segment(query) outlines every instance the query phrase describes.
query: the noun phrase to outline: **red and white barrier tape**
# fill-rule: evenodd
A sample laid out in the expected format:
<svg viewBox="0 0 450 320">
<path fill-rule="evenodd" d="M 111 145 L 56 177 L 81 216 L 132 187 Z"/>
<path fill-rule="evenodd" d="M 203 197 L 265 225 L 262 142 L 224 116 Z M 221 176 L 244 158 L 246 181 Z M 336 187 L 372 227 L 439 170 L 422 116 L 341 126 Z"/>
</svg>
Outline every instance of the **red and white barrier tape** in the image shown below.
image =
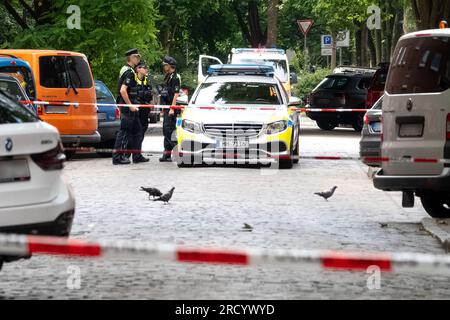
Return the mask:
<svg viewBox="0 0 450 320">
<path fill-rule="evenodd" d="M 360 161 L 370 163 L 384 163 L 391 162 L 425 164 L 450 164 L 450 159 L 415 158 L 404 158 L 382 157 L 361 157 L 339 156 L 322 155 L 310 156 L 277 156 L 268 156 L 269 159 L 281 160 L 291 158 L 301 160 L 335 161 Z M 80 147 L 76 148 L 65 148 L 65 150 L 81 154 L 92 153 L 108 153 L 131 154 L 156 155 L 161 155 L 164 153 L 160 151 L 123 150 L 94 148 L 95 147 Z M 246 154 L 235 153 L 229 152 L 231 153 L 215 151 L 213 152 L 215 156 L 222 156 L 226 158 L 245 158 Z M 171 155 L 182 157 L 184 152 L 178 152 L 174 151 Z M 210 151 L 206 151 L 207 154 Z"/>
<path fill-rule="evenodd" d="M 23 104 L 33 104 L 39 106 L 46 106 L 50 105 L 55 106 L 73 106 L 94 105 L 98 107 L 110 107 L 112 106 L 129 108 L 133 107 L 153 109 L 163 110 L 166 109 L 185 109 L 185 106 L 173 106 L 161 105 L 139 104 L 131 104 L 133 105 L 125 104 L 91 103 L 65 102 L 34 101 L 19 101 Z M 276 107 L 253 106 L 249 107 L 238 107 L 216 106 L 194 106 L 189 108 L 204 110 L 229 110 L 233 111 L 240 110 L 244 111 L 249 109 L 252 110 L 256 109 L 264 111 L 275 111 L 280 109 Z M 299 112 L 327 112 L 331 113 L 336 112 L 340 113 L 343 112 L 355 112 L 364 113 L 368 111 L 367 109 L 343 109 L 321 108 L 290 108 Z"/>
<path fill-rule="evenodd" d="M 221 249 L 205 248 L 136 242 L 122 241 L 88 242 L 77 240 L 61 238 L 18 235 L 0 235 L 0 255 L 24 257 L 35 255 L 48 255 L 55 256 L 114 259 L 139 258 L 158 263 L 172 262 L 222 265 L 300 267 L 307 269 L 330 270 L 365 271 L 370 267 L 377 266 L 382 272 L 417 272 L 435 275 L 440 274 L 450 275 L 450 255 L 435 255 L 412 253 L 380 253 L 346 252 L 323 250 L 307 250 L 235 249 Z"/>
</svg>

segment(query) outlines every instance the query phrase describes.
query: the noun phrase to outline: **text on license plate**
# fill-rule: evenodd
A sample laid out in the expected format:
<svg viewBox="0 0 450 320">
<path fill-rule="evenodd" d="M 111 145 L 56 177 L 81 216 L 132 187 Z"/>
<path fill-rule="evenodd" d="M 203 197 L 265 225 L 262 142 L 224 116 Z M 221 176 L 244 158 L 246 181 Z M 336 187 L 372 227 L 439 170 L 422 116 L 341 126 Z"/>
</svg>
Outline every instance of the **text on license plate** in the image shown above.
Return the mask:
<svg viewBox="0 0 450 320">
<path fill-rule="evenodd" d="M 0 183 L 5 183 L 21 181 L 26 181 L 30 180 L 30 173 L 28 165 L 27 160 L 0 160 Z"/>
<path fill-rule="evenodd" d="M 67 108 L 66 106 L 59 106 L 53 105 L 50 105 L 46 106 L 46 113 L 49 114 L 66 114 L 68 113 Z"/>
<path fill-rule="evenodd" d="M 218 141 L 216 145 L 217 145 L 217 148 L 249 148 L 249 141 L 241 140 L 229 140 L 225 141 Z"/>
<path fill-rule="evenodd" d="M 399 133 L 399 137 L 406 138 L 413 138 L 422 137 L 423 135 L 424 124 L 420 123 L 414 123 L 412 124 L 406 123 L 402 124 L 400 124 Z"/>
<path fill-rule="evenodd" d="M 107 114 L 105 113 L 98 113 L 98 120 L 106 120 L 107 118 Z"/>
</svg>

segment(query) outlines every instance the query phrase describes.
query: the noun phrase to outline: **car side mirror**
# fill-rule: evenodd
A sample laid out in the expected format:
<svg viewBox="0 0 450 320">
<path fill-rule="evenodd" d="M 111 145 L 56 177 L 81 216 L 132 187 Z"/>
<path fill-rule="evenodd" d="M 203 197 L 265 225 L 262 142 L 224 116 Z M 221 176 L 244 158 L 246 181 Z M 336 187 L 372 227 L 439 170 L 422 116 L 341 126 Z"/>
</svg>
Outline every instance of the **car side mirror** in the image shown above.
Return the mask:
<svg viewBox="0 0 450 320">
<path fill-rule="evenodd" d="M 290 107 L 294 107 L 301 106 L 302 104 L 302 100 L 300 98 L 296 97 L 291 97 L 289 98 L 289 102 L 288 106 Z"/>
<path fill-rule="evenodd" d="M 296 73 L 291 73 L 290 76 L 290 80 L 291 84 L 297 84 L 298 82 L 298 77 Z"/>
</svg>

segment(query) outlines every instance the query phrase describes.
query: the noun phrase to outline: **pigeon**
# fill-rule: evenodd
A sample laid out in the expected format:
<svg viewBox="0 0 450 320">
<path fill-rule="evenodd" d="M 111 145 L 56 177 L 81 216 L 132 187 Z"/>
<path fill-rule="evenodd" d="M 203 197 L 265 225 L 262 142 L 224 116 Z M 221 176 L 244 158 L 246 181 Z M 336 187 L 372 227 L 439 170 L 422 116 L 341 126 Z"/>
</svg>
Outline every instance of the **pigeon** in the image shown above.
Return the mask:
<svg viewBox="0 0 450 320">
<path fill-rule="evenodd" d="M 332 197 L 337 189 L 338 187 L 334 186 L 331 190 L 327 192 L 316 193 L 314 194 L 323 198 L 328 201 L 328 199 Z"/>
<path fill-rule="evenodd" d="M 389 227 L 388 223 L 381 223 L 379 224 L 381 228 L 388 228 Z"/>
<path fill-rule="evenodd" d="M 149 195 L 149 200 L 152 196 L 152 198 L 161 197 L 163 195 L 161 191 L 155 188 L 149 188 L 141 187 L 141 191 L 147 192 Z"/>
<path fill-rule="evenodd" d="M 154 201 L 160 201 L 165 203 L 163 204 L 168 204 L 172 197 L 175 189 L 175 187 L 173 187 L 169 192 L 153 200 Z"/>
<path fill-rule="evenodd" d="M 245 231 L 249 231 L 250 233 L 253 229 L 253 227 L 246 223 L 245 222 L 243 229 Z"/>
</svg>

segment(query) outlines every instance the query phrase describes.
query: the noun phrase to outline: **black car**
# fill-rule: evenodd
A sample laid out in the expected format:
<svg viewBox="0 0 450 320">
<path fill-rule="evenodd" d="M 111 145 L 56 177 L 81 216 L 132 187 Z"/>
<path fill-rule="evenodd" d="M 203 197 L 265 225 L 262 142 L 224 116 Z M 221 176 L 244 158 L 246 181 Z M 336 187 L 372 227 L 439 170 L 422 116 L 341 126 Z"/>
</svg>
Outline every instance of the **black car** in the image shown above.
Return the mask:
<svg viewBox="0 0 450 320">
<path fill-rule="evenodd" d="M 381 97 L 375 104 L 367 113 L 364 117 L 364 127 L 362 131 L 362 137 L 360 143 L 360 155 L 366 165 L 373 167 L 380 167 L 382 162 L 372 160 L 367 158 L 381 158 L 382 115 L 382 106 L 383 98 Z"/>
<path fill-rule="evenodd" d="M 331 109 L 366 109 L 366 102 L 368 90 L 373 78 L 373 73 L 342 73 L 327 76 L 312 92 L 309 99 L 310 108 Z M 316 121 L 318 126 L 323 130 L 332 130 L 341 125 L 351 125 L 358 133 L 362 130 L 364 125 L 363 120 L 364 112 L 308 112 L 306 116 Z"/>
</svg>

